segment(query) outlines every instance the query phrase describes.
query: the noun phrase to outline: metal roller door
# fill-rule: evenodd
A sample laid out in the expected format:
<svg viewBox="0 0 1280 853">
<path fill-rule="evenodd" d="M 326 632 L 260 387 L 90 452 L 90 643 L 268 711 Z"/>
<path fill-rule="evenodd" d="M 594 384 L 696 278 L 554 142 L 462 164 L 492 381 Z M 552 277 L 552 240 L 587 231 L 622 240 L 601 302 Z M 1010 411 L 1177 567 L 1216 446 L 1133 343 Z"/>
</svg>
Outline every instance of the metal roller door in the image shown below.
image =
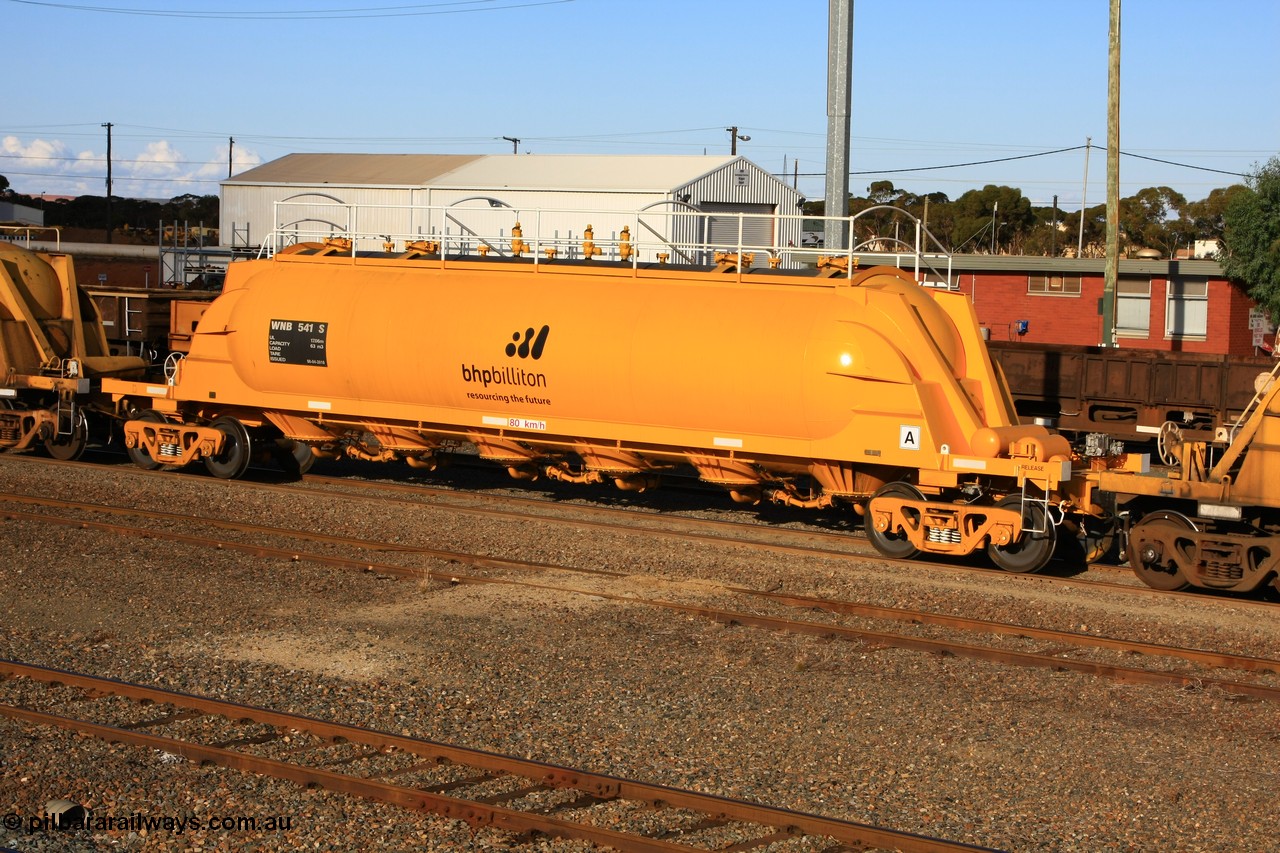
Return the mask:
<svg viewBox="0 0 1280 853">
<path fill-rule="evenodd" d="M 762 203 L 738 203 L 704 202 L 698 206 L 705 212 L 714 215 L 709 218 L 708 246 L 722 250 L 735 250 L 739 245 L 739 230 L 741 226 L 741 244 L 747 252 L 755 251 L 753 266 L 767 266 L 768 257 L 763 248 L 776 246 L 775 221 L 771 218 L 775 211 L 775 205 Z M 734 214 L 753 214 L 757 216 L 738 217 Z"/>
</svg>

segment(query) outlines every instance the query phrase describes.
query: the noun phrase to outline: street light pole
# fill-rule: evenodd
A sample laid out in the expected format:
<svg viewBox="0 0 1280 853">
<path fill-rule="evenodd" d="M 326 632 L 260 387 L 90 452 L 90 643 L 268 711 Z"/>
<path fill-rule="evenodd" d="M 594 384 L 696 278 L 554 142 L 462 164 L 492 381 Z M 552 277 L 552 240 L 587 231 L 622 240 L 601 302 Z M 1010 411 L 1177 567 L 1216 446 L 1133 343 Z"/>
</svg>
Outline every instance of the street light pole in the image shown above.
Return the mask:
<svg viewBox="0 0 1280 853">
<path fill-rule="evenodd" d="M 740 135 L 738 132 L 739 128 L 736 126 L 725 128 L 731 137 L 731 156 L 737 156 L 737 143 L 739 140 L 744 141 L 750 141 L 751 137 L 748 135 Z"/>
<path fill-rule="evenodd" d="M 1086 151 L 1084 169 L 1084 183 L 1082 188 L 1081 207 L 1081 214 L 1079 226 L 1079 232 L 1077 252 L 1076 258 L 1083 258 L 1083 239 L 1088 183 L 1089 157 L 1092 148 L 1091 141 L 1091 137 L 1087 136 L 1085 150 Z"/>
<path fill-rule="evenodd" d="M 518 138 L 503 136 L 502 138 L 507 141 L 512 142 L 513 146 L 513 154 L 518 154 L 518 145 L 522 141 Z"/>
<path fill-rule="evenodd" d="M 850 249 L 849 222 L 849 177 L 851 89 L 853 41 L 853 0 L 829 0 L 828 6 L 827 120 L 824 215 L 826 219 L 824 244 L 827 248 L 843 251 Z"/>
<path fill-rule="evenodd" d="M 100 125 L 107 129 L 107 141 L 106 206 L 106 242 L 111 244 L 112 240 L 112 137 L 113 123 L 107 122 Z"/>
<path fill-rule="evenodd" d="M 1117 346 L 1115 324 L 1115 297 L 1117 289 L 1120 218 L 1119 177 L 1121 14 L 1121 0 L 1111 0 L 1109 11 L 1109 51 L 1107 145 L 1106 244 L 1102 314 L 1102 347 Z"/>
</svg>

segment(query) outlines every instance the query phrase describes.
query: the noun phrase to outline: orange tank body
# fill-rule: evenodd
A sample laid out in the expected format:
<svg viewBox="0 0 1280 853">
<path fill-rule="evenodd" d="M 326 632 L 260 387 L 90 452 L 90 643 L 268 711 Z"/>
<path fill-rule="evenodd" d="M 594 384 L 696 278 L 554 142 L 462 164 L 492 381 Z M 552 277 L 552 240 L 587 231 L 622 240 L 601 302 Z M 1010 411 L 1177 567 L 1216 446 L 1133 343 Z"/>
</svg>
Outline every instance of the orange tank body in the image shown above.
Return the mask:
<svg viewBox="0 0 1280 853">
<path fill-rule="evenodd" d="M 640 218 L 605 242 L 594 229 L 581 244 L 558 237 L 557 212 L 521 215 L 554 222 L 549 239 L 525 228 L 485 236 L 476 228 L 426 230 L 431 239 L 353 232 L 339 237 L 282 232 L 284 247 L 269 258 L 231 264 L 221 296 L 210 304 L 164 385 L 104 381 L 128 420 L 124 443 L 139 466 L 182 465 L 201 459 L 215 477 L 238 478 L 265 449 L 288 469 L 304 472 L 314 457 L 339 454 L 430 468 L 453 453 L 474 453 L 520 476 L 648 489 L 666 473 L 691 469 L 741 502 L 768 500 L 799 507 L 847 506 L 862 515 L 872 543 L 886 555 L 965 554 L 984 548 L 1009 571 L 1035 571 L 1050 559 L 1065 484 L 1074 483 L 1069 448 L 1038 426 L 1019 426 L 1005 383 L 989 356 L 971 305 L 961 294 L 924 288 L 905 272 L 786 246 L 708 245 L 715 215 L 682 210 L 666 226 Z M 450 207 L 447 224 L 475 215 Z M 350 210 L 327 215 L 307 214 L 334 223 Z"/>
<path fill-rule="evenodd" d="M 1248 591 L 1273 581 L 1280 567 L 1280 521 L 1273 498 L 1278 391 L 1260 392 L 1214 453 L 1204 442 L 1178 442 L 1182 470 L 1148 477 L 1142 454 L 1076 452 L 1065 438 L 1035 424 L 1021 424 L 966 296 L 948 290 L 953 277 L 916 248 L 914 277 L 892 266 L 857 271 L 857 260 L 783 243 L 788 217 L 747 227 L 747 214 L 651 209 L 574 236 L 565 211 L 516 211 L 497 199 L 479 197 L 442 208 L 413 208 L 411 236 L 334 224 L 392 222 L 390 211 L 278 209 L 273 258 L 231 264 L 222 296 L 210 304 L 191 337 L 189 356 L 167 362 L 164 383 L 101 380 L 125 422 L 124 443 L 135 463 L 148 468 L 202 461 L 214 476 L 235 479 L 266 454 L 299 474 L 318 456 L 344 455 L 429 468 L 461 452 L 500 464 L 514 476 L 647 489 L 678 470 L 725 488 L 735 501 L 852 509 L 876 550 L 890 558 L 985 552 L 1000 569 L 1035 572 L 1052 560 L 1063 531 L 1087 562 L 1105 553 L 1121 524 L 1134 570 L 1149 585 L 1171 590 L 1190 585 Z M 927 230 L 917 219 L 915 247 L 926 245 Z M 922 288 L 917 276 L 944 286 Z"/>
<path fill-rule="evenodd" d="M 570 439 L 740 455 L 937 467 L 941 446 L 965 455 L 977 430 L 1016 422 L 992 369 L 967 302 L 958 295 L 925 291 L 896 269 L 875 268 L 845 279 L 718 275 L 670 268 L 636 274 L 600 267 L 531 270 L 498 263 L 319 257 L 281 253 L 273 260 L 233 264 L 222 296 L 207 309 L 182 366 L 177 393 L 188 402 L 279 411 L 313 419 L 354 418 L 492 432 L 532 443 Z"/>
</svg>

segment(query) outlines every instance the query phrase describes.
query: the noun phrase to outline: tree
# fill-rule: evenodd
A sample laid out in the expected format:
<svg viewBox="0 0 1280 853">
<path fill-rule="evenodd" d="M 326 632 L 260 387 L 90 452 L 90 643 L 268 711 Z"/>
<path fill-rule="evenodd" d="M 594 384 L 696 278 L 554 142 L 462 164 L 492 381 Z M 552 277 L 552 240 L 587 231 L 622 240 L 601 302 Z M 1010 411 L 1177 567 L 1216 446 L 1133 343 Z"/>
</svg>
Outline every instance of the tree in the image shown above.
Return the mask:
<svg viewBox="0 0 1280 853">
<path fill-rule="evenodd" d="M 0 196 L 8 195 L 9 193 L 10 183 L 6 176 L 0 175 Z"/>
<path fill-rule="evenodd" d="M 207 195 L 185 194 L 171 199 L 160 207 L 160 218 L 167 222 L 176 220 L 193 224 L 202 223 L 207 226 L 214 227 L 218 226 L 219 200 L 218 195 Z"/>
<path fill-rule="evenodd" d="M 1196 239 L 1209 240 L 1221 240 L 1225 227 L 1224 221 L 1225 211 L 1234 197 L 1241 192 L 1248 192 L 1248 188 L 1240 183 L 1229 187 L 1213 189 L 1205 200 L 1189 203 L 1184 210 L 1184 216 L 1191 221 L 1191 227 Z"/>
<path fill-rule="evenodd" d="M 1005 186 L 987 185 L 981 190 L 970 190 L 959 197 L 951 206 L 954 217 L 951 233 L 953 251 L 992 251 L 999 253 L 1002 248 L 1014 244 L 1029 232 L 1037 221 L 1030 200 L 1024 197 L 1019 189 Z"/>
<path fill-rule="evenodd" d="M 1168 187 L 1152 187 L 1141 190 L 1136 195 L 1120 200 L 1120 225 L 1124 240 L 1131 248 L 1151 248 L 1159 250 L 1164 257 L 1170 257 L 1185 235 L 1184 229 L 1176 225 L 1188 203 L 1183 195 Z"/>
<path fill-rule="evenodd" d="M 897 189 L 891 181 L 874 181 L 868 188 L 868 196 L 852 198 L 850 205 L 851 213 L 859 218 L 855 221 L 856 245 L 866 244 L 869 248 L 890 249 L 885 240 L 894 236 L 894 223 L 901 229 L 901 223 L 892 210 L 874 210 L 867 212 L 870 208 L 884 206 L 904 207 L 903 201 L 910 195 L 905 191 Z"/>
<path fill-rule="evenodd" d="M 1273 322 L 1280 321 L 1280 157 L 1273 157 L 1246 181 L 1246 191 L 1234 193 L 1224 213 L 1223 251 L 1219 261 L 1227 277 L 1245 287 L 1250 297 L 1269 313 Z"/>
<path fill-rule="evenodd" d="M 1031 209 L 1036 220 L 1034 225 L 1019 242 L 1014 250 L 1016 254 L 1047 256 L 1049 257 L 1060 256 L 1068 241 L 1068 234 L 1065 228 L 1062 212 L 1054 207 L 1038 207 Z"/>
<path fill-rule="evenodd" d="M 901 214 L 891 210 L 874 210 L 864 214 L 872 207 L 892 206 L 923 222 L 932 234 L 945 236 L 950 230 L 949 199 L 944 193 L 938 192 L 920 195 L 896 187 L 890 180 L 872 182 L 865 197 L 850 198 L 850 212 L 859 216 L 855 223 L 856 236 L 855 245 L 865 245 L 868 249 L 898 251 L 912 246 L 915 238 L 915 225 Z M 925 251 L 935 251 L 940 247 L 936 243 L 923 246 Z"/>
<path fill-rule="evenodd" d="M 1068 238 L 1067 246 L 1081 248 L 1082 257 L 1101 257 L 1104 250 L 1106 226 L 1106 205 L 1102 204 L 1088 208 L 1082 212 L 1072 212 L 1064 218 Z M 1082 215 L 1084 220 L 1082 234 L 1081 231 L 1081 219 Z"/>
</svg>

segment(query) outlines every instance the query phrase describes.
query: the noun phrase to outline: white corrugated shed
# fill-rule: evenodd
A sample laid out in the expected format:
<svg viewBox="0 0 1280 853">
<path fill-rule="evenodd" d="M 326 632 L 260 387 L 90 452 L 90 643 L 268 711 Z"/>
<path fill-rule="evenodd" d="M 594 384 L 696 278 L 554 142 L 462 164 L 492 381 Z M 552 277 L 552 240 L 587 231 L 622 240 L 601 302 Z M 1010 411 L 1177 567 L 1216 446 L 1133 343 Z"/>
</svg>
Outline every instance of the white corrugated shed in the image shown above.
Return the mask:
<svg viewBox="0 0 1280 853">
<path fill-rule="evenodd" d="M 716 213 L 701 241 L 734 246 L 742 235 L 777 246 L 800 245 L 800 219 L 782 219 L 778 225 L 735 215 L 739 213 L 796 215 L 803 200 L 798 192 L 745 158 L 733 156 L 631 155 L 433 155 L 293 154 L 248 171 L 221 183 L 221 237 L 226 245 L 253 246 L 262 243 L 271 231 L 306 221 L 312 230 L 430 236 L 473 227 L 477 216 L 493 221 L 486 225 L 507 233 L 518 220 L 527 235 L 534 226 L 541 235 L 578 239 L 587 225 L 593 226 L 598 239 L 616 235 L 624 225 L 653 236 L 692 227 L 692 220 L 676 220 L 670 214 L 695 208 Z M 334 205 L 354 206 L 349 213 Z M 638 221 L 635 213 L 647 211 Z"/>
<path fill-rule="evenodd" d="M 0 202 L 0 223 L 28 226 L 44 226 L 44 210 L 9 202 Z"/>
</svg>

